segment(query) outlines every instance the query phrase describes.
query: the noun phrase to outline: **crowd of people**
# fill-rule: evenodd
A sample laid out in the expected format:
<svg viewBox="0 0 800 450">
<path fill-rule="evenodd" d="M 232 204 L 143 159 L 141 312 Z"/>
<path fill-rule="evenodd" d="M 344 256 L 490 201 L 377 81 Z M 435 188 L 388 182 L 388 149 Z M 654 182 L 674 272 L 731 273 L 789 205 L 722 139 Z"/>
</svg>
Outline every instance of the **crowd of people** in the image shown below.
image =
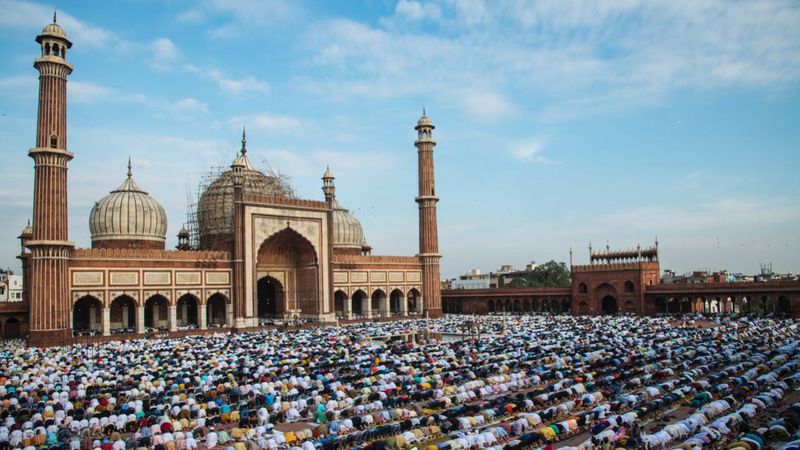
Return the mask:
<svg viewBox="0 0 800 450">
<path fill-rule="evenodd" d="M 463 316 L 292 330 L 275 329 L 239 334 L 222 333 L 174 338 L 130 340 L 40 349 L 26 347 L 22 341 L 0 342 L 0 449 L 124 450 L 129 449 L 185 450 L 198 449 L 423 449 L 427 450 L 568 448 L 591 449 L 638 448 L 717 448 L 759 450 L 769 447 L 798 448 L 800 417 L 800 322 L 762 318 L 728 318 L 711 323 L 696 323 L 665 318 L 626 316 L 607 317 L 526 315 L 518 316 Z"/>
</svg>

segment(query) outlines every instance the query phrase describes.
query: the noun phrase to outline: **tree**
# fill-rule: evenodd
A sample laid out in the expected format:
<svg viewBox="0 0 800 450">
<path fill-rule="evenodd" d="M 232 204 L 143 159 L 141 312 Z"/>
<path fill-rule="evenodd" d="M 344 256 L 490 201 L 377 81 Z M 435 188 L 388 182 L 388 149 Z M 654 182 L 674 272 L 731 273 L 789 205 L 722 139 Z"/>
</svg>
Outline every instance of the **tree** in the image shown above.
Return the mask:
<svg viewBox="0 0 800 450">
<path fill-rule="evenodd" d="M 571 274 L 565 263 L 552 260 L 535 268 L 530 272 L 521 277 L 513 279 L 508 286 L 514 288 L 529 287 L 533 288 L 546 287 L 569 287 L 571 284 Z"/>
</svg>

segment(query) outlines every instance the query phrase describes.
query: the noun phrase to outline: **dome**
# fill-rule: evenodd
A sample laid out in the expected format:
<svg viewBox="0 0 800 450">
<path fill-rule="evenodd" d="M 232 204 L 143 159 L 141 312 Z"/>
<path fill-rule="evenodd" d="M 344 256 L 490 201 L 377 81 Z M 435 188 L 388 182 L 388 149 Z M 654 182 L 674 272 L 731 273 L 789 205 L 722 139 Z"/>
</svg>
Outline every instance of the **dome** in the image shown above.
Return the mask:
<svg viewBox="0 0 800 450">
<path fill-rule="evenodd" d="M 36 37 L 36 41 L 41 44 L 44 38 L 55 38 L 61 40 L 65 43 L 67 48 L 71 48 L 72 44 L 68 39 L 66 33 L 62 27 L 56 22 L 56 17 L 54 13 L 53 22 L 48 24 L 42 29 L 42 33 Z"/>
<path fill-rule="evenodd" d="M 429 117 L 427 117 L 423 109 L 423 114 L 418 121 L 417 125 L 415 128 L 417 129 L 421 127 L 427 127 L 434 128 L 432 122 Z"/>
<path fill-rule="evenodd" d="M 199 230 L 200 247 L 204 249 L 212 248 L 218 243 L 232 240 L 234 231 L 234 210 L 233 201 L 235 169 L 241 173 L 244 194 L 255 194 L 280 197 L 292 197 L 291 193 L 278 178 L 264 174 L 256 169 L 246 155 L 246 148 L 234 161 L 230 169 L 225 171 L 204 190 L 200 197 L 197 207 L 197 215 Z"/>
<path fill-rule="evenodd" d="M 55 22 L 50 23 L 43 28 L 42 33 L 43 35 L 47 35 L 60 37 L 65 38 L 67 37 L 65 32 L 62 27 Z"/>
<path fill-rule="evenodd" d="M 91 210 L 89 222 L 93 248 L 159 248 L 163 250 L 166 236 L 167 220 L 165 212 L 161 205 L 139 188 L 132 177 L 129 163 L 128 177 L 118 188 L 97 202 Z"/>
<path fill-rule="evenodd" d="M 27 225 L 24 227 L 19 237 L 22 238 L 28 238 L 32 237 L 33 233 L 33 229 L 31 225 L 30 226 L 30 221 L 28 221 Z"/>
<path fill-rule="evenodd" d="M 362 252 L 362 247 L 365 242 L 363 230 L 359 221 L 346 209 L 336 200 L 333 201 L 333 245 L 335 249 L 339 249 L 356 250 L 358 254 Z"/>
</svg>

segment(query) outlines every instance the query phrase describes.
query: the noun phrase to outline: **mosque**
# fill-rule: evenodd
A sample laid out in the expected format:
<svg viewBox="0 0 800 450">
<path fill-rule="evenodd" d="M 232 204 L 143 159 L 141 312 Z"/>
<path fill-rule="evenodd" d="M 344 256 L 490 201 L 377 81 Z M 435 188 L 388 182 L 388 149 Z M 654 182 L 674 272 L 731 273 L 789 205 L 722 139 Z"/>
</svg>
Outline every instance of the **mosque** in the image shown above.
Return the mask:
<svg viewBox="0 0 800 450">
<path fill-rule="evenodd" d="M 419 190 L 415 200 L 419 207 L 419 254 L 412 256 L 376 256 L 366 241 L 361 224 L 337 199 L 333 173 L 327 169 L 322 176 L 323 200 L 299 199 L 273 174 L 260 171 L 248 157 L 244 132 L 240 153 L 201 194 L 197 206 L 197 236 L 181 228 L 177 250 L 164 248 L 168 227 L 165 211 L 158 202 L 136 183 L 130 162 L 120 185 L 95 203 L 89 214 L 91 248 L 77 248 L 68 235 L 67 165 L 74 157 L 67 144 L 67 78 L 73 70 L 67 59 L 72 44 L 55 18 L 36 38 L 42 53 L 33 64 L 40 74 L 36 145 L 29 150 L 35 170 L 33 220 L 20 234 L 24 286 L 23 299 L 29 310 L 14 322 L 16 328 L 10 333 L 8 320 L 3 335 L 28 335 L 32 345 L 70 344 L 76 331 L 99 335 L 124 334 L 139 335 L 156 331 L 201 333 L 211 329 L 248 330 L 275 319 L 292 319 L 326 323 L 418 315 L 432 317 L 441 316 L 441 301 L 434 162 L 434 125 L 424 113 L 416 124 Z"/>
</svg>

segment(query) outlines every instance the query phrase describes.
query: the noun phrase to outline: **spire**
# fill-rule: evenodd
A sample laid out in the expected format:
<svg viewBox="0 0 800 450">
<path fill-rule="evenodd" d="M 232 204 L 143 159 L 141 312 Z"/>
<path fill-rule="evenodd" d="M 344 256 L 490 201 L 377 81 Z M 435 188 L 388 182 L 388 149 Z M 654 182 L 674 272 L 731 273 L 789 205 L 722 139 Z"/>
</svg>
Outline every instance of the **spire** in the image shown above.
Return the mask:
<svg viewBox="0 0 800 450">
<path fill-rule="evenodd" d="M 425 117 L 426 117 L 426 111 L 424 105 L 423 107 L 422 116 Z"/>
<path fill-rule="evenodd" d="M 128 167 L 127 176 L 129 178 L 133 177 L 132 176 L 132 169 L 131 158 L 129 155 L 128 162 L 127 169 Z"/>
<path fill-rule="evenodd" d="M 54 10 L 53 19 L 53 23 L 56 24 L 57 22 L 57 12 L 55 8 Z"/>
<path fill-rule="evenodd" d="M 241 155 L 245 155 L 247 153 L 246 142 L 246 126 L 243 125 L 242 140 Z"/>
</svg>

